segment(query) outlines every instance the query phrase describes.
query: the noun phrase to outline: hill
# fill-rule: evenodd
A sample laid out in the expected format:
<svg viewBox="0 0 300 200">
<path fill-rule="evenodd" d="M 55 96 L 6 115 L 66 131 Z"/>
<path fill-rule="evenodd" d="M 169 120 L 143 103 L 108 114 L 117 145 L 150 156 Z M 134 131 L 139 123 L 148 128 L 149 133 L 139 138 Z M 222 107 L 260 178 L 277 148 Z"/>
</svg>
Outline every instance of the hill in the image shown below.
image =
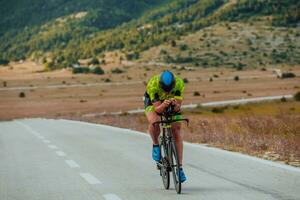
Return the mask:
<svg viewBox="0 0 300 200">
<path fill-rule="evenodd" d="M 266 49 L 267 56 L 263 55 L 262 61 L 256 61 L 263 64 L 273 62 L 274 58 L 278 58 L 275 63 L 299 64 L 299 43 L 295 42 L 299 36 L 299 30 L 298 26 L 300 17 L 299 11 L 300 5 L 299 1 L 295 0 L 282 1 L 278 0 L 243 0 L 239 1 L 231 0 L 187 0 L 157 1 L 110 1 L 101 1 L 97 4 L 91 0 L 84 3 L 78 1 L 78 5 L 68 7 L 68 1 L 63 1 L 62 7 L 69 8 L 53 12 L 51 10 L 53 3 L 48 2 L 47 15 L 40 14 L 27 20 L 30 26 L 20 23 L 17 27 L 21 28 L 15 32 L 8 24 L 9 18 L 0 21 L 9 31 L 4 33 L 0 39 L 0 60 L 16 60 L 28 58 L 37 59 L 43 58 L 43 62 L 50 62 L 50 68 L 68 67 L 82 59 L 91 58 L 103 59 L 104 53 L 119 50 L 124 56 L 120 56 L 120 60 L 126 60 L 138 59 L 147 60 L 147 51 L 154 47 L 169 46 L 174 47 L 179 43 L 180 52 L 185 51 L 182 55 L 176 51 L 166 49 L 158 52 L 164 55 L 149 59 L 172 63 L 186 63 L 202 66 L 215 66 L 224 62 L 220 57 L 224 57 L 225 61 L 231 66 L 243 67 L 248 64 L 238 61 L 246 57 L 247 63 L 252 63 L 251 59 L 256 60 L 261 49 Z M 222 27 L 234 27 L 226 34 L 240 36 L 242 45 L 236 45 L 232 53 L 225 55 L 227 50 L 233 41 L 226 39 L 226 44 L 219 43 L 219 48 L 214 48 L 216 40 L 222 40 L 223 36 L 221 32 L 215 36 L 210 34 L 208 39 L 204 39 L 207 44 L 197 43 L 211 49 L 219 55 L 205 51 L 207 59 L 203 59 L 195 47 L 189 46 L 188 38 L 192 39 L 194 33 L 196 38 L 209 28 L 217 28 Z M 264 37 L 259 37 L 270 32 L 279 36 L 267 44 L 260 46 Z M 243 31 L 253 31 L 255 39 L 248 34 L 243 34 Z M 276 45 L 279 41 L 290 41 L 287 45 Z M 43 15 L 37 22 L 33 20 L 41 15 Z M 18 8 L 25 8 L 22 6 L 14 8 L 20 12 Z M 252 26 L 257 27 L 265 27 L 263 28 L 248 28 Z M 235 29 L 238 25 L 242 30 Z M 291 35 L 285 35 L 286 30 Z M 222 50 L 222 44 L 227 47 Z M 289 53 L 283 53 L 288 49 Z M 15 19 L 19 19 L 16 14 Z M 52 2 L 61 2 L 57 0 Z M 236 60 L 232 61 L 235 56 Z M 217 55 L 218 59 L 214 59 Z"/>
</svg>

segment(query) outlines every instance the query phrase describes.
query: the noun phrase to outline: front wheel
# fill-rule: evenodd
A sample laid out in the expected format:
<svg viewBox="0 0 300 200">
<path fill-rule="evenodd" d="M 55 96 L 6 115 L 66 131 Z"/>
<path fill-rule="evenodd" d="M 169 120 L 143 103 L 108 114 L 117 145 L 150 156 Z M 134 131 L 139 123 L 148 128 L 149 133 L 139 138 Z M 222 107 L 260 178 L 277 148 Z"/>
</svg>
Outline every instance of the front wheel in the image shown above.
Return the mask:
<svg viewBox="0 0 300 200">
<path fill-rule="evenodd" d="M 176 190 L 176 191 L 179 195 L 181 192 L 181 183 L 179 174 L 180 166 L 178 156 L 176 144 L 173 138 L 172 137 L 171 148 L 171 159 L 170 159 L 172 170 L 174 186 Z"/>
<path fill-rule="evenodd" d="M 164 137 L 162 136 L 160 144 L 162 157 L 161 161 L 162 167 L 160 169 L 160 174 L 162 178 L 163 184 L 165 189 L 168 190 L 170 185 L 170 165 L 168 159 L 167 151 Z"/>
<path fill-rule="evenodd" d="M 160 171 L 162 178 L 163 184 L 165 189 L 168 190 L 170 185 L 170 173 L 168 168 L 169 168 L 168 158 L 167 160 L 165 156 L 162 160 L 162 166 L 160 170 Z"/>
</svg>

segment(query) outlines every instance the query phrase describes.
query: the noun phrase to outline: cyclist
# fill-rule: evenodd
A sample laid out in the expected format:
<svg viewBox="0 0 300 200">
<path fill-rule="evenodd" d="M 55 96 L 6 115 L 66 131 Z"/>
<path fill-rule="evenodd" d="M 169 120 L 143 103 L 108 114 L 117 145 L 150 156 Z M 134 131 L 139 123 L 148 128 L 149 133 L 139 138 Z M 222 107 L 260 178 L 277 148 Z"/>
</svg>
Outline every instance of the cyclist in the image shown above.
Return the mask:
<svg viewBox="0 0 300 200">
<path fill-rule="evenodd" d="M 154 161 L 159 162 L 161 158 L 161 151 L 158 142 L 158 137 L 160 133 L 160 128 L 158 124 L 153 125 L 153 123 L 160 120 L 159 114 L 163 112 L 171 103 L 174 107 L 174 112 L 178 113 L 179 116 L 180 109 L 183 98 L 184 87 L 184 83 L 182 79 L 177 76 L 174 76 L 172 72 L 166 70 L 159 75 L 153 76 L 149 81 L 147 85 L 146 90 L 144 97 L 145 113 L 148 120 L 149 124 L 148 130 L 151 136 L 152 142 L 153 142 L 152 157 Z M 182 168 L 183 152 L 183 140 L 180 134 L 181 124 L 179 123 L 172 123 L 172 130 L 173 136 L 175 140 L 178 151 L 179 162 L 181 167 L 179 173 L 180 181 L 183 182 L 187 179 Z"/>
</svg>

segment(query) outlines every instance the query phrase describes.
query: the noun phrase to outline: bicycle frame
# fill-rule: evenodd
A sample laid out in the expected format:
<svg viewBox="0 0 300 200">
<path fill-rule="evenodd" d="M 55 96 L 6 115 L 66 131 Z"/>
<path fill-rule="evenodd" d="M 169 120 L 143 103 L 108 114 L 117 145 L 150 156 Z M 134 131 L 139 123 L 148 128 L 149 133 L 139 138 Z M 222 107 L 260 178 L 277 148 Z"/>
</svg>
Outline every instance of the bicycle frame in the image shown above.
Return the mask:
<svg viewBox="0 0 300 200">
<path fill-rule="evenodd" d="M 154 124 L 158 124 L 161 126 L 162 130 L 161 137 L 163 138 L 162 141 L 162 145 L 163 145 L 165 150 L 167 151 L 170 150 L 170 146 L 172 139 L 173 138 L 171 129 L 172 127 L 172 123 L 183 121 L 185 121 L 188 125 L 189 121 L 190 120 L 183 118 L 185 119 L 178 119 L 174 120 L 172 119 L 172 115 L 163 115 L 165 114 L 161 115 L 161 120 L 157 122 L 152 123 Z M 162 163 L 157 163 L 159 167 L 162 167 Z M 166 152 L 165 151 L 166 155 L 170 155 L 170 152 Z"/>
<path fill-rule="evenodd" d="M 172 131 L 172 123 L 178 122 L 181 121 L 185 121 L 189 124 L 189 119 L 177 119 L 173 120 L 172 115 L 166 112 L 164 112 L 161 116 L 161 120 L 157 122 L 153 123 L 154 124 L 159 124 L 161 128 L 161 136 L 160 147 L 163 148 L 164 157 L 162 157 L 161 161 L 157 162 L 157 166 L 160 171 L 165 189 L 169 189 L 170 181 L 170 174 L 169 174 L 172 170 L 174 185 L 176 190 L 178 194 L 181 193 L 181 183 L 179 180 L 179 176 L 178 171 L 181 166 L 180 165 L 178 159 L 178 154 L 176 144 L 173 138 Z"/>
</svg>

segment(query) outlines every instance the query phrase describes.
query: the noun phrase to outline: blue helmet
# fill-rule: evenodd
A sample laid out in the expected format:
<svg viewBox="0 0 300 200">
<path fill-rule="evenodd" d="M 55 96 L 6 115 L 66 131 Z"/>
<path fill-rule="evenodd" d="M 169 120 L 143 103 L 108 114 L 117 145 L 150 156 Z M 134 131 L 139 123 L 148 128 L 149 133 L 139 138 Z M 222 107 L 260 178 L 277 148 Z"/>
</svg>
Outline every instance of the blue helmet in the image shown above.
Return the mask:
<svg viewBox="0 0 300 200">
<path fill-rule="evenodd" d="M 175 84 L 175 78 L 172 72 L 171 72 L 167 70 L 163 72 L 162 72 L 160 76 L 160 80 L 159 82 L 160 86 L 165 92 L 169 92 L 174 88 Z"/>
</svg>

